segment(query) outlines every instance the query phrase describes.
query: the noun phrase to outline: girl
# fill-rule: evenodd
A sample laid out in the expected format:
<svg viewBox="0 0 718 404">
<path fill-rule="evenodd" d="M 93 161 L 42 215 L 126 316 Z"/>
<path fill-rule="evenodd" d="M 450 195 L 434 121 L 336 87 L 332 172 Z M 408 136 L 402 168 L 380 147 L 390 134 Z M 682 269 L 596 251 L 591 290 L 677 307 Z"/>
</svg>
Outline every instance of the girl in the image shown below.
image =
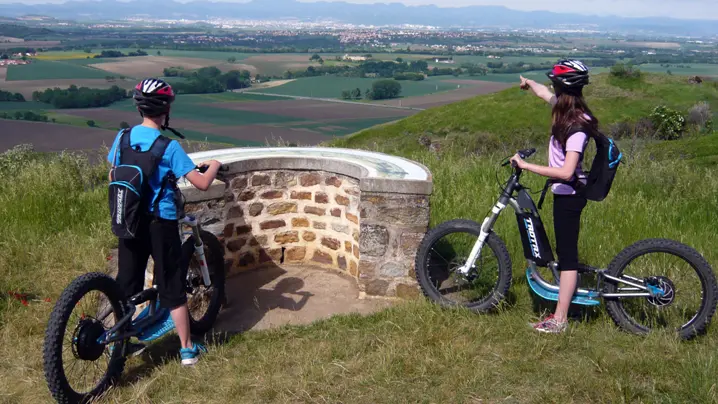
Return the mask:
<svg viewBox="0 0 718 404">
<path fill-rule="evenodd" d="M 549 144 L 549 167 L 526 163 L 518 154 L 511 158 L 519 168 L 556 180 L 552 187 L 554 198 L 554 226 L 556 241 L 556 250 L 559 262 L 560 278 L 559 298 L 555 313 L 532 325 L 536 331 L 550 333 L 560 333 L 567 329 L 567 315 L 571 300 L 577 285 L 578 251 L 578 241 L 581 214 L 588 201 L 582 196 L 577 194 L 575 189 L 578 181 L 585 183 L 585 175 L 582 169 L 583 154 L 590 135 L 598 127 L 598 122 L 585 102 L 582 92 L 583 87 L 589 83 L 588 67 L 579 61 L 573 60 L 562 60 L 557 63 L 547 75 L 552 81 L 555 95 L 545 86 L 521 76 L 521 88 L 525 90 L 530 88 L 534 94 L 552 104 L 552 133 Z"/>
</svg>

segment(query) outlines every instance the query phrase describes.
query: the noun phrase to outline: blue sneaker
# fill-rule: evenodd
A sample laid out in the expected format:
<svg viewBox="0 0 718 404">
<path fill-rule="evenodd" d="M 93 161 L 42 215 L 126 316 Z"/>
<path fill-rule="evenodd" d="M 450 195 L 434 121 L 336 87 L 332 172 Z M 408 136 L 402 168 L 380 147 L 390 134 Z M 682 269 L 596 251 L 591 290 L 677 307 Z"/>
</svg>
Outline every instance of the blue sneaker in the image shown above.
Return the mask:
<svg viewBox="0 0 718 404">
<path fill-rule="evenodd" d="M 207 352 L 207 348 L 200 344 L 193 343 L 192 348 L 183 348 L 180 350 L 181 360 L 181 364 L 184 366 L 192 366 L 198 362 L 198 358 L 201 352 Z"/>
</svg>

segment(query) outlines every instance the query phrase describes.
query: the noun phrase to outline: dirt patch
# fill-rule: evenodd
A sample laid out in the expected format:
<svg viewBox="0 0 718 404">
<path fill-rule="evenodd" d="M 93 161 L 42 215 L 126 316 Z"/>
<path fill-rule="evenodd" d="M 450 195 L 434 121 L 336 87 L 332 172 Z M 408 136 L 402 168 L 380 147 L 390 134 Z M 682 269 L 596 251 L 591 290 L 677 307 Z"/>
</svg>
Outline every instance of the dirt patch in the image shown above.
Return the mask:
<svg viewBox="0 0 718 404">
<path fill-rule="evenodd" d="M 477 84 L 471 87 L 467 87 L 447 92 L 422 96 L 411 97 L 378 102 L 387 105 L 399 105 L 407 107 L 428 108 L 449 104 L 478 96 L 492 93 L 512 87 L 513 84 L 478 81 L 473 81 Z"/>
<path fill-rule="evenodd" d="M 295 80 L 294 79 L 291 79 L 287 80 L 276 80 L 263 83 L 255 84 L 252 85 L 251 90 L 253 91 L 258 89 L 262 89 L 271 88 L 283 85 L 291 82 Z"/>
<path fill-rule="evenodd" d="M 43 91 L 48 88 L 52 88 L 57 87 L 65 89 L 74 84 L 78 87 L 88 87 L 93 88 L 106 89 L 115 85 L 121 88 L 128 89 L 132 88 L 136 84 L 134 81 L 126 80 L 125 81 L 117 80 L 109 82 L 104 79 L 54 79 L 50 80 L 35 80 L 5 81 L 2 85 L 2 89 L 6 91 L 18 92 L 24 95 L 26 99 L 31 99 L 33 91 Z"/>
<path fill-rule="evenodd" d="M 182 67 L 188 70 L 192 70 L 215 65 L 222 64 L 215 60 L 196 58 L 187 58 L 156 56 L 145 56 L 141 57 L 127 57 L 115 62 L 109 62 L 93 64 L 89 66 L 120 75 L 139 77 L 162 75 L 164 68 L 173 67 Z"/>
<path fill-rule="evenodd" d="M 2 133 L 0 137 L 0 151 L 4 151 L 20 144 L 32 143 L 36 151 L 53 152 L 65 150 L 96 150 L 104 145 L 110 148 L 117 132 L 95 128 L 34 122 L 7 120 L 0 120 L 0 126 Z"/>
<path fill-rule="evenodd" d="M 271 114 L 311 120 L 324 121 L 348 119 L 379 118 L 404 117 L 414 114 L 416 111 L 380 107 L 369 105 L 327 102 L 307 100 L 281 100 L 277 101 L 232 103 L 215 103 L 211 106 L 235 110 L 248 111 Z"/>
<path fill-rule="evenodd" d="M 325 270 L 308 267 L 299 267 L 286 266 L 267 268 L 242 274 L 227 280 L 226 288 L 228 299 L 227 304 L 220 313 L 215 325 L 216 331 L 237 332 L 266 329 L 288 325 L 307 324 L 339 314 L 357 313 L 367 315 L 392 306 L 393 302 L 387 300 L 369 299 L 360 300 L 356 281 L 345 275 Z"/>
<path fill-rule="evenodd" d="M 6 67 L 4 68 L 0 68 L 0 81 L 5 81 L 7 74 L 7 69 Z"/>
<path fill-rule="evenodd" d="M 449 80 L 442 80 L 442 82 L 461 85 L 472 86 L 476 86 L 486 82 L 481 81 L 473 80 L 451 79 Z"/>
</svg>

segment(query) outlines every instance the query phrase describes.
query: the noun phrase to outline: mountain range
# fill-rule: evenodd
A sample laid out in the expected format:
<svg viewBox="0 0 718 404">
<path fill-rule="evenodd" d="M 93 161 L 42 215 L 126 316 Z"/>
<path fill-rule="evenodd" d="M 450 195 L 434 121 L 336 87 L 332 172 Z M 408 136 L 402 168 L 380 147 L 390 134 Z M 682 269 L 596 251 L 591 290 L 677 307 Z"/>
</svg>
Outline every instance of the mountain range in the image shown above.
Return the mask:
<svg viewBox="0 0 718 404">
<path fill-rule="evenodd" d="M 182 3 L 171 0 L 90 0 L 86 1 L 68 1 L 64 3 L 33 4 L 13 3 L 0 5 L 0 17 L 20 17 L 26 15 L 38 15 L 79 21 L 86 20 L 115 20 L 133 17 L 155 17 L 159 19 L 204 19 L 220 17 L 230 19 L 271 19 L 294 18 L 306 21 L 332 20 L 339 22 L 380 26 L 406 24 L 430 25 L 445 28 L 533 28 L 540 29 L 567 28 L 632 33 L 705 36 L 718 34 L 718 20 L 685 20 L 655 17 L 645 18 L 628 18 L 613 16 L 595 16 L 537 11 L 519 11 L 500 6 L 472 6 L 451 8 L 432 6 L 408 6 L 398 3 L 357 4 L 341 2 L 325 2 L 303 3 L 296 0 L 253 0 L 247 3 L 237 3 L 202 1 L 193 1 Z"/>
</svg>

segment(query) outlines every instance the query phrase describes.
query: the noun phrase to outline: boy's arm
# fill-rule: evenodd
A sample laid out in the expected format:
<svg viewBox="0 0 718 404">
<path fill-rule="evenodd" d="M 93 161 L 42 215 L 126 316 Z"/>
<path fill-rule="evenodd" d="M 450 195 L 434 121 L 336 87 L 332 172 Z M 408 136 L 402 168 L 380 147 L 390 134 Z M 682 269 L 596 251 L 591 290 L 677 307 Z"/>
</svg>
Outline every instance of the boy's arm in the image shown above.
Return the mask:
<svg viewBox="0 0 718 404">
<path fill-rule="evenodd" d="M 210 186 L 216 177 L 216 175 L 221 165 L 221 163 L 215 160 L 211 160 L 206 162 L 201 163 L 197 166 L 201 167 L 208 166 L 208 170 L 202 173 L 193 169 L 188 173 L 185 176 L 190 183 L 197 188 L 205 192 Z"/>
<path fill-rule="evenodd" d="M 555 95 L 551 92 L 549 88 L 533 80 L 527 79 L 520 75 L 521 81 L 521 88 L 525 90 L 530 89 L 535 95 L 549 103 L 553 105 L 555 102 Z"/>
<path fill-rule="evenodd" d="M 201 173 L 196 170 L 194 163 L 182 148 L 178 142 L 172 141 L 168 147 L 167 154 L 172 172 L 179 178 L 183 176 L 195 187 L 203 191 L 207 190 L 214 180 L 221 165 L 218 161 L 214 160 L 202 163 L 198 166 L 210 166 L 205 173 Z"/>
</svg>

